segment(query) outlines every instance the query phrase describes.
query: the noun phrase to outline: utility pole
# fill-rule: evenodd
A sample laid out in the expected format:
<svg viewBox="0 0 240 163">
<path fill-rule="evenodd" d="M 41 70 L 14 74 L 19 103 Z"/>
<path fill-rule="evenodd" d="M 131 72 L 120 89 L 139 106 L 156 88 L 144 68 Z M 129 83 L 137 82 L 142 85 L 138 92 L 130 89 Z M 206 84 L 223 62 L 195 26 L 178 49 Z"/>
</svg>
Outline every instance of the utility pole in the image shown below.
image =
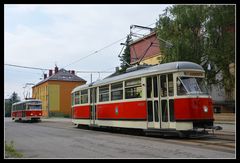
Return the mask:
<svg viewBox="0 0 240 163">
<path fill-rule="evenodd" d="M 90 75 L 90 83 L 92 83 L 92 72 Z"/>
</svg>

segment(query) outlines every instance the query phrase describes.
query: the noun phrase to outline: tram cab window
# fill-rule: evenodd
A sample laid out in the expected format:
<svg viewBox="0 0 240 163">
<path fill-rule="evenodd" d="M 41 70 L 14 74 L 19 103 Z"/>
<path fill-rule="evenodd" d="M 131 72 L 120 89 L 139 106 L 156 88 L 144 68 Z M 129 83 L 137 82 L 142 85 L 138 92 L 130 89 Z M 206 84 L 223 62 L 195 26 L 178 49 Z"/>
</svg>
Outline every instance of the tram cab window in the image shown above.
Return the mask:
<svg viewBox="0 0 240 163">
<path fill-rule="evenodd" d="M 123 99 L 123 83 L 121 82 L 119 83 L 117 83 L 111 84 L 111 100 L 119 100 Z"/>
<path fill-rule="evenodd" d="M 189 77 L 178 77 L 177 82 L 177 93 L 178 95 L 193 94 L 208 94 L 206 85 L 203 78 Z"/>
<path fill-rule="evenodd" d="M 75 104 L 80 104 L 80 92 L 78 90 L 76 93 L 75 91 L 75 95 L 74 98 Z"/>
<path fill-rule="evenodd" d="M 103 86 L 99 87 L 99 102 L 108 101 L 109 101 L 109 85 L 105 85 L 107 86 Z"/>
<path fill-rule="evenodd" d="M 41 105 L 28 105 L 28 110 L 41 110 Z"/>
<path fill-rule="evenodd" d="M 81 93 L 81 97 L 80 95 L 81 99 L 80 97 L 81 101 L 81 105 L 82 104 L 88 103 L 88 89 L 84 90 L 82 90 Z"/>
<path fill-rule="evenodd" d="M 139 78 L 137 79 L 129 80 L 125 82 L 125 95 L 126 99 L 137 98 L 141 98 L 142 96 L 142 89 L 141 82 L 141 78 Z"/>
<path fill-rule="evenodd" d="M 187 92 L 179 78 L 177 78 L 177 95 L 186 95 L 187 93 Z"/>
</svg>

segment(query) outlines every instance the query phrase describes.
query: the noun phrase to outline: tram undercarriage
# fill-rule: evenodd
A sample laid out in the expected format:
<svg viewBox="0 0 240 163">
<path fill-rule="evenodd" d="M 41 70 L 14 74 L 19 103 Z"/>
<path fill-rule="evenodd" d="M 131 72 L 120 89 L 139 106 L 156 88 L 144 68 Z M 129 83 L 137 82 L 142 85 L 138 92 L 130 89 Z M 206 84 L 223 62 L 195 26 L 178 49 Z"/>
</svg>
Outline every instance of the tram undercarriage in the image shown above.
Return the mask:
<svg viewBox="0 0 240 163">
<path fill-rule="evenodd" d="M 147 134 L 145 135 L 150 135 L 167 136 L 177 136 L 181 138 L 195 138 L 213 136 L 215 130 L 222 130 L 222 127 L 220 126 L 204 126 L 203 128 L 198 127 L 194 127 L 194 128 L 189 130 L 185 130 L 167 129 L 146 129 L 143 131 Z M 211 135 L 210 133 L 211 131 Z"/>
</svg>

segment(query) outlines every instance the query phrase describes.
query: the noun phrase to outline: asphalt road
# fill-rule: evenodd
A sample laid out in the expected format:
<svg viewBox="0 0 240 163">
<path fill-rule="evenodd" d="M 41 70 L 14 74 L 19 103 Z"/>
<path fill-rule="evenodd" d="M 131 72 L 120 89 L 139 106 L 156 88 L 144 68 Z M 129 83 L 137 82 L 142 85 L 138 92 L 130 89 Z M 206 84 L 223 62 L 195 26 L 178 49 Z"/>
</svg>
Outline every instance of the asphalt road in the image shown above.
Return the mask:
<svg viewBox="0 0 240 163">
<path fill-rule="evenodd" d="M 90 130 L 75 128 L 71 123 L 70 119 L 64 120 L 59 120 L 43 119 L 42 122 L 36 123 L 26 123 L 14 122 L 9 118 L 5 118 L 5 141 L 9 142 L 13 140 L 17 151 L 21 152 L 25 158 L 235 158 L 235 152 L 224 151 L 202 148 L 199 146 L 187 145 L 179 143 L 171 143 L 171 140 L 164 138 L 158 138 L 125 134 Z"/>
</svg>

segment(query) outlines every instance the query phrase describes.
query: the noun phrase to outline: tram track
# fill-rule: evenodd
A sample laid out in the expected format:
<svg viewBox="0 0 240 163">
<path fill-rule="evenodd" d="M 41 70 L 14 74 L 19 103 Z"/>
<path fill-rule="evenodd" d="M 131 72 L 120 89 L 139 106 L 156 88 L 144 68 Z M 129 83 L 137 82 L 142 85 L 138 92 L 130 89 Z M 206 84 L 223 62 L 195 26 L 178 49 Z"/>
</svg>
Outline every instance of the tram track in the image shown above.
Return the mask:
<svg viewBox="0 0 240 163">
<path fill-rule="evenodd" d="M 236 152 L 235 151 L 235 132 L 230 132 L 218 131 L 213 134 L 210 133 L 210 134 L 205 137 L 185 138 L 172 137 L 156 136 L 146 136 L 133 131 L 129 132 L 130 131 L 124 132 L 116 130 L 104 129 L 97 128 L 93 129 L 87 129 L 79 128 L 72 126 L 65 122 L 60 122 L 46 121 L 43 123 L 37 123 L 38 125 L 51 127 L 55 128 L 71 130 L 75 130 L 76 131 L 77 129 L 84 130 L 87 132 L 101 132 L 101 134 L 121 134 L 122 137 L 136 136 L 140 139 L 143 139 L 155 141 L 161 141 L 167 143 L 183 145 L 187 145 L 189 146 L 207 149 L 213 149 L 218 151 L 222 151 L 232 153 Z"/>
<path fill-rule="evenodd" d="M 126 137 L 137 136 L 138 139 L 148 140 L 155 141 L 159 141 L 172 144 L 176 144 L 181 145 L 195 147 L 205 149 L 212 149 L 218 151 L 222 151 L 231 153 L 235 153 L 235 133 L 233 132 L 222 132 L 224 131 L 219 132 L 215 132 L 214 135 L 210 134 L 209 133 L 209 137 L 199 138 L 183 138 L 173 137 L 153 136 L 147 136 L 132 132 L 125 132 L 113 131 L 109 129 L 97 129 L 99 128 L 93 129 L 88 129 L 78 128 L 73 126 L 68 122 L 60 122 L 48 121 L 44 121 L 40 123 L 34 123 L 40 126 L 42 126 L 56 128 L 67 130 L 75 131 L 79 130 L 83 130 L 86 132 L 90 132 L 95 135 L 94 133 L 97 132 L 102 134 L 100 135 L 107 135 L 112 134 L 121 135 L 121 137 Z"/>
</svg>

